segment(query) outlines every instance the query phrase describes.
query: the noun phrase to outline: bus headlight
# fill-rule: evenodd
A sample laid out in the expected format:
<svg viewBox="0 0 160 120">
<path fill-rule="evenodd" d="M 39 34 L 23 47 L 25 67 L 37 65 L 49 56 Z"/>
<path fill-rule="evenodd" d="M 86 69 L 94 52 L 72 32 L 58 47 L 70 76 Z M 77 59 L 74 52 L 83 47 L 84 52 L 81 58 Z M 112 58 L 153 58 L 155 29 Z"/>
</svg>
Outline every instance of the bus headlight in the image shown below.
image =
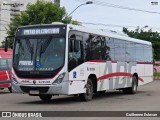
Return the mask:
<svg viewBox="0 0 160 120">
<path fill-rule="evenodd" d="M 52 84 L 60 84 L 62 81 L 65 75 L 65 73 L 61 73 L 63 74 L 60 74 L 57 78 Z"/>
<path fill-rule="evenodd" d="M 18 82 L 13 74 L 12 75 L 12 81 L 14 84 L 18 84 Z"/>
</svg>

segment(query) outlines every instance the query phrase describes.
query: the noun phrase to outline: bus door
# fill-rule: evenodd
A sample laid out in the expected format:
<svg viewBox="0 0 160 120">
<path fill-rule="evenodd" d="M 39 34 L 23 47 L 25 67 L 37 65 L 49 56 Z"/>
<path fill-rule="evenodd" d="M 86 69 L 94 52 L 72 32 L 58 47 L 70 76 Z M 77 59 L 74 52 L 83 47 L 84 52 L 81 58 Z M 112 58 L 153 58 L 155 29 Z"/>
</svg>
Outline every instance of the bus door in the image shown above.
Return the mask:
<svg viewBox="0 0 160 120">
<path fill-rule="evenodd" d="M 77 36 L 79 35 L 72 34 L 69 39 L 69 57 L 68 68 L 69 72 L 75 68 L 79 65 L 83 63 L 84 61 L 83 49 L 82 36 Z"/>
</svg>

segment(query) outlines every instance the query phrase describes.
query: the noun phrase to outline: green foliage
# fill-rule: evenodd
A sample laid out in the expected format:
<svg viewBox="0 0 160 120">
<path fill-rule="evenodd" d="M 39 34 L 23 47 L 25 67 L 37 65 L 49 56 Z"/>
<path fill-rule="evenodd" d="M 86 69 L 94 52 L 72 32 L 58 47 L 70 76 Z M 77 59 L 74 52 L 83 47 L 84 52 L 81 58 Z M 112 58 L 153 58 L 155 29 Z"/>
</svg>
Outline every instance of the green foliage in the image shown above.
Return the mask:
<svg viewBox="0 0 160 120">
<path fill-rule="evenodd" d="M 155 61 L 160 60 L 160 33 L 156 32 L 153 32 L 151 29 L 147 31 L 145 31 L 142 29 L 141 29 L 138 27 L 137 29 L 129 31 L 127 28 L 123 28 L 123 32 L 127 34 L 128 36 L 139 39 L 148 41 L 152 43 L 153 49 L 153 56 Z"/>
<path fill-rule="evenodd" d="M 68 15 L 67 14 L 65 9 L 63 6 L 62 8 L 51 2 L 47 2 L 43 0 L 39 0 L 34 4 L 28 4 L 26 10 L 26 11 L 20 13 L 22 14 L 15 16 L 11 23 L 9 25 L 7 29 L 7 34 L 10 35 L 15 35 L 16 29 L 21 26 L 31 25 L 38 24 L 49 24 L 53 22 L 57 22 L 70 23 L 72 22 L 71 18 L 72 17 L 68 17 L 64 19 L 63 18 Z M 12 48 L 13 46 L 13 41 L 9 41 L 9 47 Z M 2 42 L 2 46 L 4 46 L 4 42 Z M 73 23 L 77 24 L 74 21 L 73 22 Z"/>
<path fill-rule="evenodd" d="M 154 73 L 154 76 L 159 77 L 160 77 L 160 73 Z"/>
</svg>

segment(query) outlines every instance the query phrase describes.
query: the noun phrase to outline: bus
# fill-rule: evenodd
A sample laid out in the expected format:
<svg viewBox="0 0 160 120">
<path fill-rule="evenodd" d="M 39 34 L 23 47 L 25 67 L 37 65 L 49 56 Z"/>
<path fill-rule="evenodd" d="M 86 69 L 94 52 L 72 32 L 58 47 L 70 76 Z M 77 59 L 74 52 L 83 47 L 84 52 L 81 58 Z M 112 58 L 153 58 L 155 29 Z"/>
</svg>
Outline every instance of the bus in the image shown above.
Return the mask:
<svg viewBox="0 0 160 120">
<path fill-rule="evenodd" d="M 8 88 L 10 92 L 12 92 L 11 87 L 11 74 L 12 60 L 12 49 L 8 49 L 8 51 L 9 52 L 5 53 L 3 48 L 0 48 L 0 89 L 2 90 L 6 88 Z"/>
<path fill-rule="evenodd" d="M 110 90 L 122 90 L 126 94 L 136 94 L 138 86 L 146 84 L 153 81 L 153 73 L 152 50 L 152 44 L 149 42 L 132 38 L 125 36 L 119 35 L 115 33 L 111 32 L 107 32 L 100 30 L 94 30 L 85 28 L 85 27 L 59 23 L 51 23 L 53 24 L 36 25 L 26 26 L 18 28 L 14 40 L 13 58 L 12 75 L 12 88 L 13 92 L 18 93 L 26 93 L 32 96 L 39 96 L 41 100 L 49 100 L 55 95 L 72 95 L 79 96 L 81 100 L 86 101 L 92 100 L 94 93 L 103 92 Z M 7 47 L 4 48 L 7 50 Z M 7 38 L 6 41 L 7 44 Z"/>
</svg>

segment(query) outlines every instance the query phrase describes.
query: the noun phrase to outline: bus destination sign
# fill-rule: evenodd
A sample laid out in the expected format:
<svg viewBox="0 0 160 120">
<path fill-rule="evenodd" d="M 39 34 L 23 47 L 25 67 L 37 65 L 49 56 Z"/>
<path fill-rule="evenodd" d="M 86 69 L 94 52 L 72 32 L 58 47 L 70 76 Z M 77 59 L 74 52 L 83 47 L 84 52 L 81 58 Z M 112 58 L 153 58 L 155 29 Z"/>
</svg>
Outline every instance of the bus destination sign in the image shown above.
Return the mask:
<svg viewBox="0 0 160 120">
<path fill-rule="evenodd" d="M 36 29 L 38 28 L 34 29 L 25 29 L 24 28 L 23 35 L 34 35 L 47 34 L 59 34 L 60 32 L 60 28 L 42 28 Z"/>
</svg>

